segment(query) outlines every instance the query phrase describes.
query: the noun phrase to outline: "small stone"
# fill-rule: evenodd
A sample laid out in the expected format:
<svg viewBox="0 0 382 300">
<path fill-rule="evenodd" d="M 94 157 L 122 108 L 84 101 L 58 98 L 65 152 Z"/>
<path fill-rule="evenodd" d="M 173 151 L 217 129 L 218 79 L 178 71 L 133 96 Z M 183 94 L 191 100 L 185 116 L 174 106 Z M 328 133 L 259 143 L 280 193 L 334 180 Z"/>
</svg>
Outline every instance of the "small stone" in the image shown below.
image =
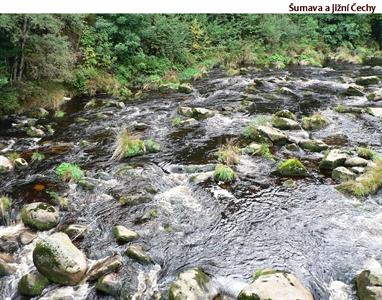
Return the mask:
<svg viewBox="0 0 382 300">
<path fill-rule="evenodd" d="M 147 264 L 152 263 L 152 259 L 148 256 L 140 245 L 132 245 L 127 248 L 126 255 L 132 259 L 133 259 L 143 264 Z"/>
<path fill-rule="evenodd" d="M 95 263 L 90 269 L 87 273 L 86 278 L 86 280 L 91 282 L 97 280 L 101 277 L 108 274 L 113 272 L 122 267 L 123 263 L 123 259 L 121 255 L 117 254 L 116 254 L 97 261 Z"/>
<path fill-rule="evenodd" d="M 368 100 L 375 101 L 381 101 L 382 99 L 382 89 L 380 89 L 371 93 L 367 96 Z"/>
<path fill-rule="evenodd" d="M 288 130 L 296 130 L 301 129 L 301 127 L 299 123 L 291 119 L 286 118 L 282 117 L 278 117 L 274 116 L 272 119 L 272 126 L 279 129 Z"/>
<path fill-rule="evenodd" d="M 44 131 L 41 129 L 37 128 L 33 126 L 30 126 L 27 131 L 27 135 L 31 137 L 44 137 L 45 135 Z"/>
<path fill-rule="evenodd" d="M 299 142 L 299 146 L 304 149 L 314 152 L 320 152 L 324 150 L 328 149 L 328 145 L 326 144 L 321 140 L 304 139 Z"/>
<path fill-rule="evenodd" d="M 299 151 L 300 149 L 297 144 L 293 143 L 289 144 L 287 144 L 286 147 L 287 150 L 295 152 Z"/>
<path fill-rule="evenodd" d="M 355 179 L 356 175 L 353 172 L 346 168 L 342 166 L 335 168 L 332 172 L 332 177 L 334 180 L 345 181 Z"/>
<path fill-rule="evenodd" d="M 365 172 L 365 168 L 361 167 L 352 167 L 351 170 L 353 172 L 356 174 L 361 174 Z"/>
<path fill-rule="evenodd" d="M 37 238 L 37 234 L 27 229 L 28 230 L 25 230 L 20 234 L 18 238 L 19 242 L 23 245 L 27 245 L 30 244 L 33 240 Z"/>
<path fill-rule="evenodd" d="M 189 127 L 194 126 L 199 124 L 199 123 L 196 119 L 192 118 L 188 118 L 190 119 L 182 120 L 180 124 L 182 126 Z"/>
<path fill-rule="evenodd" d="M 287 179 L 287 180 L 283 182 L 283 186 L 289 188 L 296 188 L 296 182 L 292 179 Z"/>
<path fill-rule="evenodd" d="M 114 227 L 113 232 L 114 235 L 117 241 L 121 243 L 124 243 L 135 240 L 139 238 L 139 235 L 135 232 L 123 226 L 119 225 L 118 225 Z"/>
<path fill-rule="evenodd" d="M 70 238 L 71 240 L 75 240 L 84 238 L 85 234 L 88 230 L 89 226 L 88 225 L 74 224 L 70 224 L 64 231 Z"/>
<path fill-rule="evenodd" d="M 364 167 L 368 165 L 368 160 L 365 159 L 360 157 L 351 157 L 353 158 L 349 158 L 345 161 L 344 165 L 348 167 Z"/>
<path fill-rule="evenodd" d="M 215 172 L 207 172 L 203 173 L 200 173 L 193 175 L 190 179 L 191 182 L 195 184 L 197 184 L 205 182 L 210 179 L 213 178 L 213 173 Z"/>
<path fill-rule="evenodd" d="M 7 157 L 0 155 L 0 174 L 9 172 L 13 170 L 14 168 L 13 164 L 12 163 Z"/>
<path fill-rule="evenodd" d="M 26 296 L 32 297 L 39 296 L 48 285 L 49 283 L 48 279 L 36 271 L 32 271 L 21 278 L 18 284 L 18 291 L 21 295 Z"/>
<path fill-rule="evenodd" d="M 257 129 L 260 134 L 261 135 L 267 138 L 273 142 L 273 143 L 281 145 L 285 144 L 287 140 L 287 136 L 281 131 L 272 127 L 266 126 L 259 126 Z"/>
<path fill-rule="evenodd" d="M 336 149 L 332 149 L 334 150 L 330 150 L 328 154 L 324 157 L 320 164 L 320 169 L 327 169 L 331 170 L 334 169 L 339 166 L 342 166 L 345 162 L 348 157 L 347 155 L 340 150 Z"/>
<path fill-rule="evenodd" d="M 286 87 L 281 87 L 279 90 L 281 94 L 292 96 L 298 97 L 296 96 L 298 96 L 295 92 L 290 89 Z"/>
<path fill-rule="evenodd" d="M 121 285 L 121 280 L 117 274 L 113 273 L 111 273 L 99 278 L 95 286 L 96 290 L 107 294 L 113 296 L 117 297 L 119 294 L 119 290 L 121 289 L 122 283 Z"/>
</svg>

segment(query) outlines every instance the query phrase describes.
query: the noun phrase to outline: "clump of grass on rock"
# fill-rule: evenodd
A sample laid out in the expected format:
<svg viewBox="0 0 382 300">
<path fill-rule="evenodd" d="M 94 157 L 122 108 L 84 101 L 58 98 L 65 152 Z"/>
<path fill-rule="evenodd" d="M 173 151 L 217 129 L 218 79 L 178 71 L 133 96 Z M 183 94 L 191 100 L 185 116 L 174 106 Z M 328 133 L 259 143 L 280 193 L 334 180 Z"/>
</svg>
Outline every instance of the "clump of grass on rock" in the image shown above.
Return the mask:
<svg viewBox="0 0 382 300">
<path fill-rule="evenodd" d="M 217 157 L 220 162 L 230 166 L 238 164 L 240 160 L 240 148 L 234 144 L 234 143 L 231 139 L 227 144 L 220 147 L 217 153 Z"/>
<path fill-rule="evenodd" d="M 372 150 L 366 147 L 359 147 L 358 146 L 357 151 L 358 156 L 365 159 L 374 160 L 377 158 L 378 158 L 378 154 Z"/>
<path fill-rule="evenodd" d="M 338 186 L 339 190 L 347 194 L 353 195 L 359 197 L 370 195 L 376 193 L 382 186 L 382 159 L 378 159 L 374 166 L 368 168 L 366 172 L 355 180 L 350 180 L 345 182 Z"/>
<path fill-rule="evenodd" d="M 236 174 L 229 166 L 221 164 L 220 164 L 216 166 L 214 173 L 214 179 L 217 181 L 224 181 L 222 182 L 228 183 L 234 181 L 236 178 Z"/>
<path fill-rule="evenodd" d="M 145 150 L 145 143 L 141 140 L 138 138 L 133 136 L 128 130 L 124 128 L 120 132 L 117 137 L 115 150 L 112 156 L 112 159 L 121 160 L 119 159 L 125 158 L 132 157 L 144 154 Z"/>
<path fill-rule="evenodd" d="M 293 177 L 307 176 L 307 171 L 305 167 L 298 159 L 292 158 L 293 159 L 288 159 L 283 161 L 278 164 L 277 169 L 278 173 L 282 176 Z"/>
<path fill-rule="evenodd" d="M 70 181 L 79 182 L 83 179 L 84 175 L 84 173 L 81 169 L 77 164 L 67 163 L 61 163 L 56 169 L 55 171 L 57 175 L 65 181 Z"/>
<path fill-rule="evenodd" d="M 302 127 L 306 130 L 316 130 L 321 129 L 329 125 L 329 120 L 321 114 L 318 112 L 309 117 L 303 117 L 302 120 Z"/>
</svg>

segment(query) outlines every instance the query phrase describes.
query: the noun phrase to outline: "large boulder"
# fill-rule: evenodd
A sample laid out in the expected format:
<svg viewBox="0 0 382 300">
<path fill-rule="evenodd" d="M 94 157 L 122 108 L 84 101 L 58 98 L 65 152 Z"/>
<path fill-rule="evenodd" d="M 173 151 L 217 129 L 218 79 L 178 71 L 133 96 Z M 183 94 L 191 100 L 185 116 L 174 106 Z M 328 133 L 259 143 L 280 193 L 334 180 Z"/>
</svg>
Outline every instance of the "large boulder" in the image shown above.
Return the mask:
<svg viewBox="0 0 382 300">
<path fill-rule="evenodd" d="M 268 299 L 277 300 L 313 300 L 313 297 L 310 291 L 306 289 L 298 279 L 293 275 L 289 273 L 278 271 L 269 271 L 265 272 L 256 278 L 253 283 L 244 288 L 240 293 L 237 299 L 240 300 L 270 300 Z"/>
<path fill-rule="evenodd" d="M 377 264 L 370 269 L 364 270 L 359 274 L 358 274 L 355 280 L 355 283 L 359 300 L 378 300 L 382 299 L 382 268 L 380 264 Z"/>
<path fill-rule="evenodd" d="M 65 285 L 76 285 L 83 279 L 87 268 L 87 262 L 86 257 L 79 249 L 74 246 L 69 238 L 65 233 L 58 232 L 38 242 L 33 252 L 33 261 L 38 271 L 52 282 Z"/>
<path fill-rule="evenodd" d="M 336 149 L 333 149 L 323 158 L 320 164 L 320 169 L 326 169 L 330 170 L 334 169 L 339 166 L 342 166 L 345 162 L 348 157 L 347 155 L 340 150 Z"/>
<path fill-rule="evenodd" d="M 39 296 L 42 292 L 48 285 L 49 283 L 48 279 L 36 271 L 32 271 L 21 278 L 18 284 L 18 291 L 21 295 L 26 296 L 32 297 Z"/>
<path fill-rule="evenodd" d="M 0 174 L 3 173 L 9 172 L 13 170 L 14 168 L 13 164 L 12 163 L 7 157 L 0 155 Z"/>
<path fill-rule="evenodd" d="M 378 84 L 380 81 L 379 77 L 375 76 L 363 76 L 365 77 L 360 77 L 356 79 L 356 84 L 363 86 Z"/>
<path fill-rule="evenodd" d="M 208 300 L 212 300 L 219 296 L 219 292 L 216 288 L 211 282 L 210 277 L 201 270 L 197 268 L 194 268 L 183 272 L 179 274 L 177 279 L 171 284 L 169 291 L 169 300 L 175 300 L 179 299 L 186 300 L 197 300 L 201 299 Z"/>
<path fill-rule="evenodd" d="M 287 141 L 287 136 L 281 131 L 272 127 L 268 126 L 261 126 L 257 127 L 257 130 L 261 136 L 268 138 L 271 141 L 276 144 L 282 145 L 286 143 Z"/>
<path fill-rule="evenodd" d="M 21 218 L 24 224 L 34 229 L 41 230 L 48 230 L 56 226 L 59 222 L 59 211 L 54 206 L 41 202 L 37 202 L 28 204 L 23 207 L 21 211 Z"/>
</svg>

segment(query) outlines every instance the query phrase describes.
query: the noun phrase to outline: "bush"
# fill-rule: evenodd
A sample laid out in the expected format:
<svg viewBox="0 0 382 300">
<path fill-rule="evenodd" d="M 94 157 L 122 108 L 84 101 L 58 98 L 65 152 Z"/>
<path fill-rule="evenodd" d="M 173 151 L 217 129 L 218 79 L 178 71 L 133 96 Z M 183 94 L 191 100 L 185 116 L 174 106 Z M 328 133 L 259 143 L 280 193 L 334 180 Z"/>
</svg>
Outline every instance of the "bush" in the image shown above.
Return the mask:
<svg viewBox="0 0 382 300">
<path fill-rule="evenodd" d="M 220 164 L 216 166 L 214 173 L 214 179 L 217 181 L 224 181 L 222 182 L 228 183 L 234 181 L 236 178 L 236 173 L 228 166 L 221 164 Z"/>
<path fill-rule="evenodd" d="M 71 181 L 78 182 L 82 180 L 84 176 L 84 173 L 78 165 L 70 163 L 61 163 L 56 169 L 56 174 L 65 181 Z"/>
</svg>

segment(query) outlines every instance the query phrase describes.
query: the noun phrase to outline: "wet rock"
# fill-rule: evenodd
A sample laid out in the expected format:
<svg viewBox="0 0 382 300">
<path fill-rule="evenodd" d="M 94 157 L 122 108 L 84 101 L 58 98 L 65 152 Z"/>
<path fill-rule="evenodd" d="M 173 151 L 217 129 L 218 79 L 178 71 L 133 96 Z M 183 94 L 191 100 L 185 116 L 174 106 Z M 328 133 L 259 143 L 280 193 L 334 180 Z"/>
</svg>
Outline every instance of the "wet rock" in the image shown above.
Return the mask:
<svg viewBox="0 0 382 300">
<path fill-rule="evenodd" d="M 296 188 L 296 183 L 294 180 L 290 179 L 287 179 L 289 180 L 285 180 L 283 183 L 283 186 L 289 188 Z"/>
<path fill-rule="evenodd" d="M 138 224 L 142 224 L 150 221 L 157 218 L 158 217 L 158 213 L 157 209 L 153 208 L 149 210 L 148 210 L 140 217 L 135 220 L 135 223 Z"/>
<path fill-rule="evenodd" d="M 17 234 L 5 234 L 7 235 L 2 235 L 0 238 L 0 251 L 3 251 L 9 253 L 13 253 L 17 251 L 19 247 L 19 244 L 17 240 Z"/>
<path fill-rule="evenodd" d="M 289 144 L 287 144 L 286 147 L 287 150 L 295 152 L 300 150 L 300 149 L 297 144 L 293 143 Z"/>
<path fill-rule="evenodd" d="M 13 164 L 12 163 L 7 157 L 0 155 L 0 174 L 3 173 L 9 172 L 13 170 L 14 168 Z"/>
<path fill-rule="evenodd" d="M 368 160 L 365 159 L 360 157 L 351 157 L 353 158 L 349 158 L 345 161 L 344 165 L 348 167 L 364 167 L 368 165 Z"/>
<path fill-rule="evenodd" d="M 355 173 L 354 173 L 348 169 L 342 166 L 335 168 L 332 172 L 332 177 L 334 180 L 345 181 L 355 179 L 356 176 Z"/>
<path fill-rule="evenodd" d="M 17 268 L 11 265 L 6 261 L 1 258 L 0 259 L 0 278 L 2 277 L 9 276 L 15 273 L 17 269 Z"/>
<path fill-rule="evenodd" d="M 10 198 L 6 196 L 0 196 L 0 225 L 7 225 L 9 224 L 11 208 L 12 202 Z"/>
<path fill-rule="evenodd" d="M 364 96 L 364 94 L 362 90 L 362 87 L 351 85 L 346 89 L 346 91 L 341 94 L 344 96 Z"/>
<path fill-rule="evenodd" d="M 84 107 L 84 109 L 89 109 L 94 108 L 97 106 L 97 102 L 96 99 L 91 99 Z"/>
<path fill-rule="evenodd" d="M 192 93 L 192 87 L 191 85 L 187 83 L 182 83 L 184 84 L 180 84 L 178 87 L 178 91 L 182 93 Z"/>
<path fill-rule="evenodd" d="M 30 126 L 27 131 L 27 135 L 31 137 L 44 137 L 45 135 L 44 131 L 42 129 L 34 127 L 35 126 Z"/>
<path fill-rule="evenodd" d="M 217 299 L 219 296 L 219 292 L 215 286 L 211 282 L 210 277 L 201 270 L 197 268 L 195 268 L 183 272 L 179 274 L 177 278 L 171 285 L 169 291 L 169 299 L 172 300 L 180 299 L 185 300 L 196 300 L 200 299 L 209 300 Z"/>
<path fill-rule="evenodd" d="M 338 132 L 324 138 L 323 140 L 326 144 L 331 145 L 335 145 L 339 146 L 344 145 L 348 142 L 348 138 L 344 133 Z"/>
<path fill-rule="evenodd" d="M 180 126 L 190 127 L 193 126 L 200 124 L 199 123 L 196 119 L 192 118 L 188 118 L 190 119 L 183 120 L 180 122 Z"/>
<path fill-rule="evenodd" d="M 299 142 L 299 146 L 304 149 L 314 152 L 320 152 L 324 150 L 328 149 L 328 145 L 326 144 L 321 140 L 304 139 L 306 140 L 302 140 Z"/>
<path fill-rule="evenodd" d="M 98 280 L 95 286 L 96 290 L 107 294 L 113 296 L 117 297 L 122 286 L 120 277 L 117 274 L 113 273 L 112 274 L 108 274 L 98 279 Z"/>
<path fill-rule="evenodd" d="M 215 112 L 211 110 L 205 108 L 195 107 L 194 108 L 188 107 L 179 107 L 178 109 L 178 113 L 185 116 L 197 119 L 205 119 L 211 117 L 215 116 Z"/>
<path fill-rule="evenodd" d="M 64 231 L 70 238 L 72 240 L 80 239 L 84 238 L 85 235 L 89 228 L 89 226 L 88 225 L 76 224 L 70 224 Z"/>
<path fill-rule="evenodd" d="M 59 211 L 55 207 L 45 203 L 41 202 L 36 202 L 34 203 L 28 204 L 23 207 L 21 211 L 21 218 L 24 224 L 34 229 L 41 230 L 48 230 L 56 226 L 59 222 Z"/>
<path fill-rule="evenodd" d="M 27 245 L 31 243 L 36 237 L 37 239 L 37 234 L 29 230 L 25 230 L 21 232 L 18 238 L 18 241 L 23 245 Z"/>
<path fill-rule="evenodd" d="M 87 273 L 86 278 L 86 280 L 91 282 L 97 280 L 101 277 L 110 273 L 114 272 L 120 268 L 123 264 L 123 259 L 121 255 L 117 254 L 116 254 L 97 261 L 95 263 Z"/>
<path fill-rule="evenodd" d="M 190 180 L 192 183 L 197 184 L 205 182 L 210 179 L 213 178 L 213 171 L 209 172 L 200 173 L 196 174 L 191 177 Z"/>
<path fill-rule="evenodd" d="M 379 77 L 375 76 L 363 76 L 365 77 L 360 77 L 356 79 L 356 84 L 363 86 L 378 84 L 380 81 Z"/>
<path fill-rule="evenodd" d="M 287 141 L 287 136 L 281 131 L 272 127 L 266 126 L 259 126 L 257 129 L 260 135 L 267 138 L 276 144 L 281 145 L 285 144 Z"/>
<path fill-rule="evenodd" d="M 272 126 L 279 129 L 290 130 L 300 129 L 301 128 L 299 123 L 291 119 L 286 118 L 282 117 L 275 117 L 275 115 L 272 119 Z"/>
<path fill-rule="evenodd" d="M 33 261 L 38 271 L 52 282 L 65 285 L 76 285 L 82 280 L 86 272 L 87 266 L 86 256 L 78 249 L 74 246 L 69 238 L 65 233 L 58 232 L 38 242 L 33 252 Z"/>
<path fill-rule="evenodd" d="M 372 115 L 376 117 L 382 118 L 382 107 L 369 107 L 368 110 L 368 112 Z"/>
<path fill-rule="evenodd" d="M 307 175 L 307 171 L 305 167 L 299 160 L 295 159 L 288 159 L 281 162 L 277 165 L 277 171 L 279 175 L 289 177 L 293 177 L 297 176 L 297 177 L 301 176 L 305 176 Z"/>
<path fill-rule="evenodd" d="M 18 284 L 18 291 L 21 295 L 25 296 L 34 297 L 39 296 L 48 285 L 49 283 L 48 279 L 36 271 L 32 271 L 21 278 Z"/>
<path fill-rule="evenodd" d="M 144 123 L 140 122 L 142 123 L 135 123 L 134 125 L 134 129 L 139 130 L 145 130 L 151 127 L 149 126 L 151 125 Z"/>
<path fill-rule="evenodd" d="M 255 279 L 253 283 L 244 288 L 240 293 L 237 299 L 240 300 L 266 300 L 270 299 L 275 300 L 314 300 L 312 295 L 293 274 L 288 273 L 284 272 L 276 271 L 272 273 L 268 272 Z"/>
<path fill-rule="evenodd" d="M 48 116 L 49 114 L 49 113 L 46 109 L 42 108 L 39 108 L 35 110 L 30 114 L 35 118 L 44 118 Z"/>
<path fill-rule="evenodd" d="M 320 164 L 320 169 L 326 169 L 330 170 L 334 169 L 339 166 L 342 166 L 345 162 L 348 157 L 347 155 L 340 150 L 336 149 L 333 149 L 324 157 Z"/>
<path fill-rule="evenodd" d="M 278 111 L 273 115 L 280 118 L 285 118 L 290 119 L 296 121 L 297 119 L 295 115 L 296 114 L 294 114 L 288 110 L 282 110 Z"/>
<path fill-rule="evenodd" d="M 113 232 L 114 235 L 117 241 L 121 243 L 125 243 L 139 238 L 139 235 L 135 232 L 123 226 L 119 225 L 118 225 L 114 227 Z"/>
<path fill-rule="evenodd" d="M 147 264 L 152 263 L 152 259 L 146 254 L 142 246 L 138 245 L 131 245 L 133 246 L 129 246 L 126 251 L 126 255 L 132 259 L 136 260 L 137 261 L 142 264 Z"/>
<path fill-rule="evenodd" d="M 368 100 L 375 101 L 381 101 L 382 99 L 382 89 L 380 89 L 371 93 L 367 96 Z"/>
<path fill-rule="evenodd" d="M 370 270 L 363 270 L 356 278 L 355 282 L 357 291 L 357 295 L 360 300 L 378 300 L 382 299 L 382 267 L 379 265 Z"/>
<path fill-rule="evenodd" d="M 306 130 L 318 130 L 323 128 L 329 125 L 329 120 L 325 117 L 319 113 L 316 113 L 309 117 L 303 117 L 302 120 L 302 127 Z"/>
<path fill-rule="evenodd" d="M 23 169 L 23 168 L 27 168 L 28 166 L 28 164 L 26 160 L 22 158 L 16 158 L 14 161 L 16 168 Z"/>
<path fill-rule="evenodd" d="M 290 89 L 286 87 L 281 87 L 279 90 L 281 94 L 286 95 L 293 96 L 297 97 L 298 96 L 295 92 Z"/>
<path fill-rule="evenodd" d="M 356 174 L 361 174 L 365 172 L 365 168 L 361 167 L 352 167 L 351 170 L 353 172 Z"/>
</svg>

